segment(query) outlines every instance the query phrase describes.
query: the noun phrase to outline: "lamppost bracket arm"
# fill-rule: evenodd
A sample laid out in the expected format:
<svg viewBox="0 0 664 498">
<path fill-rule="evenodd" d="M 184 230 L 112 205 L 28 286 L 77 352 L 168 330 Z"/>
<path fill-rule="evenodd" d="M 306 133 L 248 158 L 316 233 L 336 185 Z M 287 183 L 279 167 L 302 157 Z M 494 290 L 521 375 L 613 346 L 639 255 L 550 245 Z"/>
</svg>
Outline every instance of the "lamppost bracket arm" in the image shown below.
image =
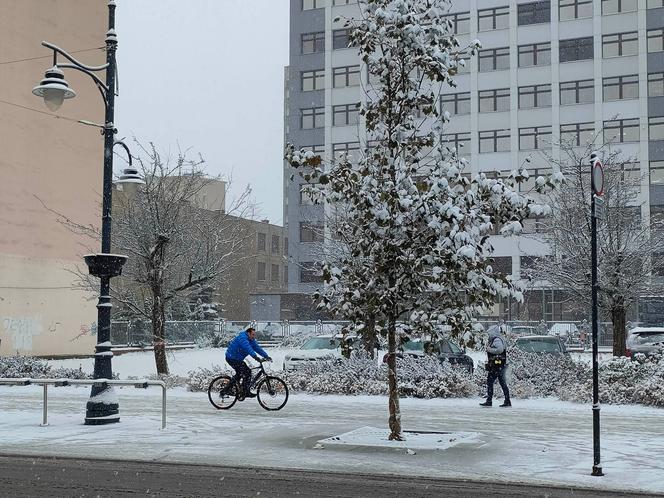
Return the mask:
<svg viewBox="0 0 664 498">
<path fill-rule="evenodd" d="M 109 63 L 99 66 L 90 66 L 82 63 L 75 58 L 64 50 L 57 46 L 51 43 L 46 41 L 42 41 L 42 45 L 49 48 L 55 52 L 60 54 L 71 62 L 79 68 L 84 70 L 89 71 L 95 72 L 104 70 L 108 67 Z M 62 64 L 60 67 L 64 67 Z"/>
</svg>

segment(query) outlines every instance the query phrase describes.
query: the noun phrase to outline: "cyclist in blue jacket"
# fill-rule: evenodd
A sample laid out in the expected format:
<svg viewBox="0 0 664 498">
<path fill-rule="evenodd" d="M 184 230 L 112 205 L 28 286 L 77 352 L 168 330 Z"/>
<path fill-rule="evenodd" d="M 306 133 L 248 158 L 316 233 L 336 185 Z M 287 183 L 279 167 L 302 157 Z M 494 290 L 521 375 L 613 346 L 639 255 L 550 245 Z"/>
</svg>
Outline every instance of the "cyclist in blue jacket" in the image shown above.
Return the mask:
<svg viewBox="0 0 664 498">
<path fill-rule="evenodd" d="M 254 360 L 259 361 L 262 359 L 268 361 L 272 361 L 267 352 L 262 349 L 255 338 L 256 332 L 252 326 L 245 331 L 240 332 L 228 345 L 225 358 L 227 363 L 234 369 L 236 373 L 234 377 L 236 381 L 242 380 L 245 397 L 254 397 L 255 395 L 250 392 L 251 371 L 244 361 L 247 356 L 251 356 Z"/>
</svg>

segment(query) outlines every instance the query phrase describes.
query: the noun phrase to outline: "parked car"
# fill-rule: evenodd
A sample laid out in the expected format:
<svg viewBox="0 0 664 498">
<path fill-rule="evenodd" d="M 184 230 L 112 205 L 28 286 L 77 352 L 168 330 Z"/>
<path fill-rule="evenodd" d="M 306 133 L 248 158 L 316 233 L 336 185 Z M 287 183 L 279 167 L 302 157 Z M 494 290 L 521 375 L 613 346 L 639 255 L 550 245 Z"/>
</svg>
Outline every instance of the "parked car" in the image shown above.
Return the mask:
<svg viewBox="0 0 664 498">
<path fill-rule="evenodd" d="M 284 359 L 283 370 L 294 370 L 311 361 L 327 360 L 342 357 L 342 348 L 341 348 L 343 337 L 339 334 L 337 335 L 324 335 L 311 337 L 297 350 L 291 354 L 287 354 Z M 353 336 L 347 336 L 346 340 L 351 348 L 356 338 Z"/>
<path fill-rule="evenodd" d="M 568 354 L 565 346 L 560 337 L 548 335 L 533 335 L 531 336 L 525 336 L 517 338 L 516 343 L 517 348 L 523 351 L 531 353 L 541 353 L 561 355 Z"/>
<path fill-rule="evenodd" d="M 441 362 L 446 361 L 453 365 L 461 366 L 471 374 L 474 369 L 474 363 L 471 357 L 466 354 L 464 349 L 454 342 L 445 338 L 433 342 L 416 339 L 408 341 L 402 345 L 402 351 L 397 355 L 401 356 L 422 357 L 426 354 L 436 355 Z M 387 353 L 383 357 L 383 362 L 387 362 Z"/>
<path fill-rule="evenodd" d="M 537 335 L 537 328 L 532 326 L 527 326 L 518 325 L 510 327 L 509 332 L 514 335 L 518 336 Z"/>
<path fill-rule="evenodd" d="M 579 336 L 579 331 L 575 323 L 555 323 L 549 328 L 548 334 L 564 338 L 573 338 Z"/>
<path fill-rule="evenodd" d="M 636 353 L 651 354 L 664 346 L 664 327 L 634 327 L 628 331 L 626 345 L 628 352 L 628 357 Z"/>
</svg>

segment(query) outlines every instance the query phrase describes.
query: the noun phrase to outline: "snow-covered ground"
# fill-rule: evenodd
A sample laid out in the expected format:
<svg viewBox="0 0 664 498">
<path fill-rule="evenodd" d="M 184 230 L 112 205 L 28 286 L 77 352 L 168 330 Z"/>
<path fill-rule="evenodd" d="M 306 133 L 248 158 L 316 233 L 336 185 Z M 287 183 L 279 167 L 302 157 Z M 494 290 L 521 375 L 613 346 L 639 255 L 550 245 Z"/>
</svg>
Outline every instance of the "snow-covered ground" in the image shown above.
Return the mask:
<svg viewBox="0 0 664 498">
<path fill-rule="evenodd" d="M 398 449 L 347 445 L 321 446 L 318 441 L 368 426 L 383 428 L 387 426 L 387 401 L 385 397 L 292 395 L 284 409 L 279 412 L 264 412 L 255 400 L 247 400 L 226 411 L 217 411 L 209 403 L 205 393 L 191 393 L 179 388 L 168 391 L 168 428 L 160 430 L 160 389 L 117 388 L 122 418 L 120 423 L 106 426 L 83 426 L 83 421 L 89 388 L 66 387 L 49 389 L 50 426 L 41 428 L 41 389 L 36 386 L 0 388 L 0 453 L 65 456 L 292 468 L 437 477 L 461 477 L 485 480 L 567 484 L 605 488 L 664 492 L 664 410 L 633 406 L 604 406 L 602 412 L 602 462 L 606 476 L 599 478 L 590 476 L 592 461 L 592 418 L 590 406 L 550 400 L 516 400 L 512 409 L 482 409 L 477 404 L 480 399 L 402 399 L 401 405 L 404 430 L 475 433 L 474 440 L 439 450 L 419 449 L 414 453 L 402 447 Z"/>
<path fill-rule="evenodd" d="M 592 465 L 592 417 L 590 405 L 547 399 L 515 400 L 513 409 L 480 409 L 477 399 L 401 399 L 403 430 L 447 432 L 454 434 L 474 434 L 470 441 L 436 450 L 421 449 L 422 445 L 411 438 L 417 452 L 409 451 L 408 442 L 399 448 L 373 447 L 358 439 L 357 444 L 322 445 L 317 442 L 365 427 L 387 428 L 387 399 L 379 396 L 317 396 L 293 393 L 282 412 L 265 412 L 254 399 L 239 403 L 228 411 L 216 411 L 210 404 L 205 393 L 191 393 L 181 388 L 168 390 L 168 429 L 160 430 L 160 389 L 115 388 L 120 401 L 122 423 L 96 427 L 82 425 L 89 388 L 66 387 L 49 389 L 49 427 L 40 427 L 42 389 L 36 386 L 21 387 L 0 387 L 0 453 L 110 458 L 367 472 L 563 484 L 664 492 L 664 410 L 639 406 L 602 406 L 602 463 L 607 476 L 599 478 L 589 476 Z M 224 349 L 193 349 L 169 353 L 169 364 L 172 374 L 183 375 L 197 368 L 224 364 Z M 153 352 L 127 353 L 113 358 L 113 369 L 123 378 L 148 376 L 155 373 Z M 73 367 L 92 372 L 93 358 L 50 361 L 53 367 Z M 275 368 L 280 369 L 285 355 L 293 349 L 269 349 Z M 484 361 L 484 355 L 472 353 L 475 362 Z"/>
</svg>

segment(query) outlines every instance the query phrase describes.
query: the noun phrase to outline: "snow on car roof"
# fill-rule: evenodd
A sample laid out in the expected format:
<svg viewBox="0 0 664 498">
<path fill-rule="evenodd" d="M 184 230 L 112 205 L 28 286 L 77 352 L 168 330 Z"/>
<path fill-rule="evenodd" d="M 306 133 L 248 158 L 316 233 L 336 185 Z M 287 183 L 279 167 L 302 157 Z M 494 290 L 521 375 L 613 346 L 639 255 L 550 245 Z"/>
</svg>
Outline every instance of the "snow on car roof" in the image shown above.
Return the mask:
<svg viewBox="0 0 664 498">
<path fill-rule="evenodd" d="M 659 334 L 660 333 L 664 333 L 664 327 L 635 327 L 631 329 L 630 328 L 629 333 L 635 334 L 633 333 L 655 333 Z"/>
</svg>

